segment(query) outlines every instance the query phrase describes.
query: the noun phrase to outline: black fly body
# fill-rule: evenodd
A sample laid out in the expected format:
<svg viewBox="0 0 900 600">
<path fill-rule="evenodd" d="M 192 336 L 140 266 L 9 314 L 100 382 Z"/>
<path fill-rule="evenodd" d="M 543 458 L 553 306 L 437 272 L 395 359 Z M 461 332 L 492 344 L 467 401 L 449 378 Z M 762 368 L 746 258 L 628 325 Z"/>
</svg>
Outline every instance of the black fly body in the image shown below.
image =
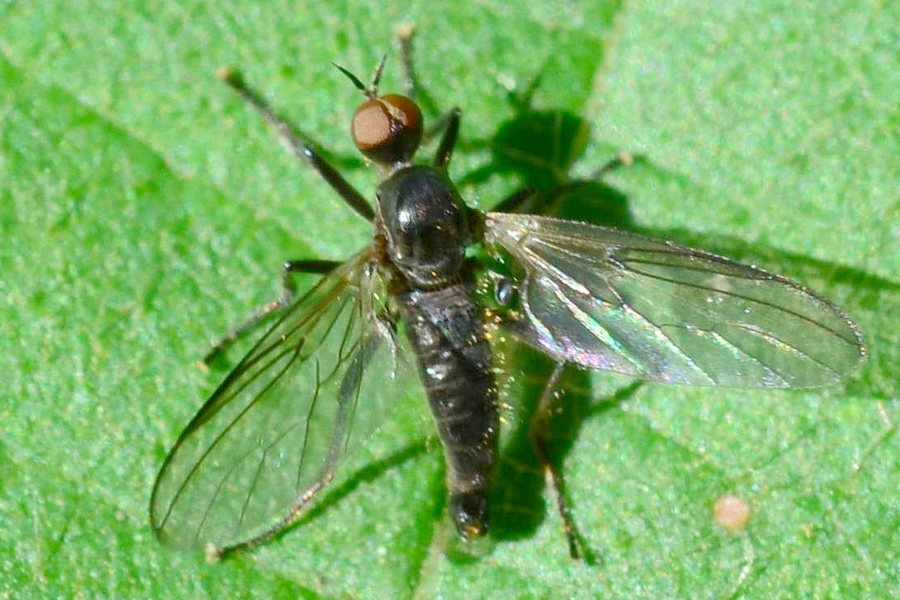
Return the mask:
<svg viewBox="0 0 900 600">
<path fill-rule="evenodd" d="M 455 108 L 437 123 L 443 134 L 430 166 L 411 162 L 423 137 L 423 117 L 413 97 L 378 93 L 383 60 L 368 87 L 341 68 L 366 98 L 353 117 L 351 130 L 356 147 L 384 174 L 373 206 L 231 70 L 221 77 L 268 121 L 292 152 L 313 167 L 353 210 L 374 224 L 373 242 L 344 263 L 296 260 L 285 265 L 285 279 L 300 271 L 323 274 L 313 289 L 296 298 L 288 292 L 260 314 L 278 313 L 277 320 L 216 390 L 180 436 L 158 475 L 150 506 L 153 529 L 165 543 L 206 548 L 211 558 L 259 545 L 297 521 L 320 490 L 330 482 L 343 457 L 360 445 L 399 395 L 407 391 L 416 374 L 425 392 L 445 451 L 450 513 L 462 539 L 483 536 L 489 529 L 489 494 L 497 453 L 499 400 L 485 322 L 487 315 L 517 339 L 547 354 L 558 364 L 540 401 L 538 413 L 548 412 L 563 364 L 614 371 L 650 381 L 687 385 L 750 388 L 803 388 L 836 384 L 859 365 L 866 353 L 858 329 L 838 307 L 789 279 L 706 252 L 594 225 L 533 215 L 476 211 L 465 204 L 446 171 L 459 132 L 461 112 Z M 570 514 L 560 496 L 561 512 L 573 557 L 583 554 Z M 491 307 L 482 305 L 477 288 L 486 281 L 493 287 Z M 242 328 L 213 349 L 213 355 L 247 328 Z M 561 477 L 548 462 L 552 482 Z M 545 457 L 540 438 L 536 439 L 538 455 Z"/>
</svg>

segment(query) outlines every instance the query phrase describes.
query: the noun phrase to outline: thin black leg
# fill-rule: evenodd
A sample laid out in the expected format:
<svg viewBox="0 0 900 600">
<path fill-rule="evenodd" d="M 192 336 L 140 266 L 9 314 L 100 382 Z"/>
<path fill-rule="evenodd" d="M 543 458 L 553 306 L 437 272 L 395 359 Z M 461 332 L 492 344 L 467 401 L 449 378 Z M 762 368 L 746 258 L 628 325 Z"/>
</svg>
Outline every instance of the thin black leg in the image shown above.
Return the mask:
<svg viewBox="0 0 900 600">
<path fill-rule="evenodd" d="M 561 518 L 571 557 L 576 560 L 583 560 L 588 564 L 595 564 L 596 557 L 577 527 L 566 496 L 565 482 L 561 472 L 553 462 L 548 452 L 546 427 L 549 418 L 556 406 L 556 392 L 565 366 L 564 362 L 556 365 L 545 387 L 536 410 L 529 426 L 529 436 L 538 459 L 544 467 L 548 484 L 554 491 L 558 510 Z"/>
<path fill-rule="evenodd" d="M 304 273 L 325 275 L 341 264 L 342 262 L 338 261 L 318 259 L 300 260 L 293 260 L 286 262 L 283 266 L 283 276 L 286 277 L 290 274 L 297 273 Z"/>
<path fill-rule="evenodd" d="M 461 115 L 461 111 L 458 107 L 454 107 L 447 113 L 436 121 L 429 130 L 429 134 L 433 134 L 443 128 L 444 130 L 440 144 L 433 160 L 433 166 L 441 168 L 446 167 L 450 160 L 457 140 L 460 126 Z"/>
<path fill-rule="evenodd" d="M 414 32 L 414 26 L 410 24 L 406 24 L 395 27 L 394 33 L 400 48 L 400 57 L 403 70 L 405 94 L 416 102 L 417 98 L 417 87 L 415 83 L 416 79 L 412 54 L 412 39 Z"/>
<path fill-rule="evenodd" d="M 215 562 L 227 555 L 237 552 L 247 551 L 267 542 L 284 530 L 294 525 L 305 515 L 310 502 L 317 494 L 333 480 L 334 474 L 345 449 L 346 430 L 354 415 L 361 377 L 376 352 L 379 344 L 385 340 L 381 335 L 392 327 L 391 323 L 381 322 L 380 326 L 384 328 L 378 335 L 365 336 L 359 351 L 354 354 L 349 367 L 345 370 L 337 401 L 337 415 L 334 423 L 325 461 L 315 482 L 298 497 L 288 513 L 266 530 L 250 539 L 228 547 L 207 549 L 208 558 Z"/>
<path fill-rule="evenodd" d="M 221 70 L 218 75 L 224 81 L 255 109 L 259 112 L 267 123 L 274 128 L 283 143 L 294 155 L 310 164 L 353 210 L 371 222 L 374 218 L 374 211 L 364 198 L 344 177 L 322 158 L 311 142 L 305 139 L 285 120 L 278 115 L 258 93 L 249 88 L 238 71 L 226 68 Z"/>
<path fill-rule="evenodd" d="M 209 365 L 224 351 L 245 334 L 253 329 L 261 322 L 289 305 L 294 298 L 295 290 L 291 276 L 296 273 L 326 274 L 342 263 L 337 261 L 321 260 L 294 260 L 284 263 L 282 270 L 282 293 L 280 297 L 266 304 L 255 311 L 240 325 L 227 334 L 212 346 L 202 360 L 202 365 Z"/>
<path fill-rule="evenodd" d="M 434 100 L 420 84 L 414 64 L 412 40 L 415 32 L 415 27 L 411 24 L 404 24 L 395 27 L 394 34 L 399 46 L 401 63 L 404 79 L 404 93 L 410 98 L 414 100 L 425 113 L 433 115 L 441 113 L 438 105 Z M 425 140 L 429 139 L 427 132 Z"/>
<path fill-rule="evenodd" d="M 423 136 L 423 143 L 427 143 L 439 133 L 443 131 L 440 145 L 433 160 L 433 166 L 444 167 L 449 163 L 458 135 L 462 111 L 457 107 L 455 107 L 438 118 L 425 132 Z M 412 25 L 407 24 L 395 27 L 395 35 L 399 43 L 401 63 L 403 71 L 405 92 L 407 96 L 421 105 L 426 99 L 419 99 L 420 95 L 416 84 L 416 76 L 414 68 L 412 39 L 414 34 L 414 29 Z"/>
<path fill-rule="evenodd" d="M 524 187 L 514 192 L 491 209 L 491 212 L 499 212 L 506 213 L 517 212 L 518 208 L 536 195 L 535 189 L 530 187 Z"/>
</svg>

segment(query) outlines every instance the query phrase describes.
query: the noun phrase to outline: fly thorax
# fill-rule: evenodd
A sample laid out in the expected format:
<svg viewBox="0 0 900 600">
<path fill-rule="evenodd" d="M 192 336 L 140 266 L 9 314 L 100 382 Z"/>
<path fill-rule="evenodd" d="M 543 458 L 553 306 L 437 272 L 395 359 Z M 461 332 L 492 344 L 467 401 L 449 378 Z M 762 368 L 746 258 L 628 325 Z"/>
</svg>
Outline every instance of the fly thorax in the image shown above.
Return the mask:
<svg viewBox="0 0 900 600">
<path fill-rule="evenodd" d="M 378 202 L 388 255 L 392 263 L 414 287 L 430 287 L 439 286 L 458 277 L 463 266 L 465 250 L 472 238 L 466 207 L 452 183 L 442 170 L 424 166 L 412 166 L 395 171 L 378 189 Z"/>
</svg>

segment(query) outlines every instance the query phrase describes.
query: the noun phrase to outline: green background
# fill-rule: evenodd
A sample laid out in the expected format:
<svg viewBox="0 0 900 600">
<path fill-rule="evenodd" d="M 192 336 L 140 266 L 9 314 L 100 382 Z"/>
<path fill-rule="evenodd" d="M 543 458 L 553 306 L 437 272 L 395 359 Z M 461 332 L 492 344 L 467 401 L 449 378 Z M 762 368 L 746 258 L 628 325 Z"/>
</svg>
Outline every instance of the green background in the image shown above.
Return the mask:
<svg viewBox="0 0 900 600">
<path fill-rule="evenodd" d="M 899 594 L 898 383 L 900 136 L 900 7 L 892 3 L 696 2 L 379 2 L 144 2 L 21 2 L 0 0 L 0 390 L 0 597 L 263 598 L 548 597 L 886 597 Z M 443 511 L 442 458 L 418 391 L 413 389 L 368 445 L 348 461 L 344 479 L 304 525 L 255 554 L 215 565 L 157 544 L 147 523 L 147 503 L 156 471 L 175 437 L 223 375 L 194 366 L 213 340 L 277 291 L 279 264 L 288 257 L 345 258 L 368 241 L 371 231 L 309 169 L 283 152 L 260 120 L 212 76 L 219 65 L 234 64 L 304 131 L 315 135 L 364 193 L 371 195 L 378 176 L 355 157 L 346 126 L 359 95 L 329 63 L 338 62 L 365 78 L 381 54 L 390 53 L 383 89 L 400 84 L 392 26 L 416 22 L 418 77 L 436 106 L 464 108 L 462 138 L 450 170 L 466 198 L 484 209 L 526 181 L 557 180 L 579 153 L 568 175 L 580 179 L 621 150 L 643 157 L 574 198 L 577 214 L 703 247 L 792 276 L 835 300 L 857 320 L 868 341 L 871 359 L 842 387 L 806 392 L 749 392 L 638 385 L 611 375 L 574 375 L 570 388 L 576 409 L 558 448 L 578 524 L 599 558 L 591 567 L 569 559 L 552 500 L 514 428 L 497 495 L 498 533 L 476 559 L 457 552 Z M 741 496 L 753 511 L 747 529 L 730 534 L 713 523 L 711 505 L 726 492 Z M 544 139 L 521 163 L 507 159 L 525 147 L 510 129 Z M 569 121 L 590 138 L 569 139 Z M 528 107 L 522 94 L 540 74 Z"/>
</svg>

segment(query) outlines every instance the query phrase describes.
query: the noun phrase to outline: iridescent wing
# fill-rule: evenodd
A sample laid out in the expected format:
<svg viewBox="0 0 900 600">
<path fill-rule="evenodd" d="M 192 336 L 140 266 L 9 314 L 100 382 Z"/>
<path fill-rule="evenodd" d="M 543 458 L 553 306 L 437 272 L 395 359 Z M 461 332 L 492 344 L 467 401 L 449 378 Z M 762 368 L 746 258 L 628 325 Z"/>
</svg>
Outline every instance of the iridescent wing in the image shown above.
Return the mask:
<svg viewBox="0 0 900 600">
<path fill-rule="evenodd" d="M 227 549 L 268 534 L 291 518 L 330 479 L 342 456 L 356 447 L 388 412 L 408 386 L 415 372 L 402 350 L 388 307 L 385 286 L 373 261 L 372 249 L 368 249 L 324 277 L 309 293 L 294 302 L 213 394 L 180 437 L 161 470 L 151 498 L 151 524 L 161 540 L 174 545 Z"/>
<path fill-rule="evenodd" d="M 486 244 L 500 254 L 510 255 L 522 270 L 511 278 L 517 294 L 504 318 L 517 336 L 559 360 L 595 369 L 606 369 L 649 380 L 704 386 L 795 388 L 823 386 L 837 382 L 854 369 L 866 355 L 859 330 L 838 307 L 788 279 L 705 252 L 632 234 L 582 223 L 528 215 L 490 213 L 486 221 Z"/>
</svg>

